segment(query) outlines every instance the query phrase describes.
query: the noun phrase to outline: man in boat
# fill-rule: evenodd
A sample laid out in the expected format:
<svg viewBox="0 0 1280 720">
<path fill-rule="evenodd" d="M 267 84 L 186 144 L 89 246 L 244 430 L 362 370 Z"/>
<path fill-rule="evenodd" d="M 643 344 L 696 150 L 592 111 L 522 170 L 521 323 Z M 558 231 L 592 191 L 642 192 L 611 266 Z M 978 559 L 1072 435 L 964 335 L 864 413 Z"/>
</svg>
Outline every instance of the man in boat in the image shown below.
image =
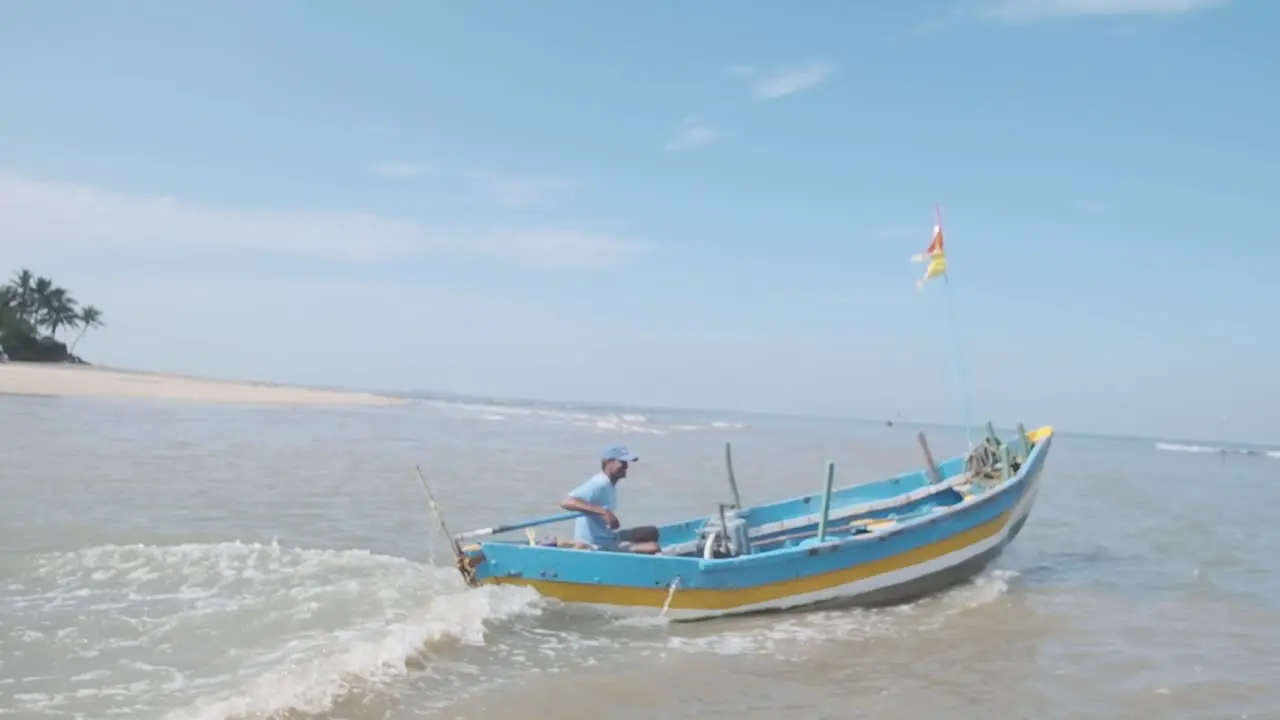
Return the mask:
<svg viewBox="0 0 1280 720">
<path fill-rule="evenodd" d="M 616 484 L 626 476 L 629 465 L 639 460 L 625 445 L 615 445 L 606 449 L 601 458 L 600 471 L 588 479 L 570 493 L 561 503 L 562 508 L 582 514 L 575 519 L 574 539 L 595 549 L 622 552 L 653 554 L 660 552 L 658 529 L 652 526 L 619 529 L 620 524 L 614 512 L 616 508 Z"/>
</svg>

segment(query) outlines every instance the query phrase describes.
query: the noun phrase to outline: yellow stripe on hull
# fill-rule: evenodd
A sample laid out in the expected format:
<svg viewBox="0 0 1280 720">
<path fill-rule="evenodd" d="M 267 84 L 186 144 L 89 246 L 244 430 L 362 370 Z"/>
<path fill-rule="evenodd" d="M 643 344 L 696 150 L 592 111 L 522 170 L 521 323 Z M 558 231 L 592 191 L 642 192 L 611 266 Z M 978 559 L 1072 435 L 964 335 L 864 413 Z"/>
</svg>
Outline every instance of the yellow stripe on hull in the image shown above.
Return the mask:
<svg viewBox="0 0 1280 720">
<path fill-rule="evenodd" d="M 939 558 L 991 538 L 1002 531 L 1011 516 L 1012 509 L 987 522 L 944 540 L 888 557 L 829 572 L 762 585 L 732 589 L 680 588 L 672 598 L 670 609 L 723 611 L 827 590 L 906 568 Z M 488 577 L 481 584 L 516 585 L 532 588 L 544 596 L 572 603 L 661 608 L 667 600 L 669 591 L 666 587 L 646 588 L 561 582 L 513 577 Z"/>
</svg>

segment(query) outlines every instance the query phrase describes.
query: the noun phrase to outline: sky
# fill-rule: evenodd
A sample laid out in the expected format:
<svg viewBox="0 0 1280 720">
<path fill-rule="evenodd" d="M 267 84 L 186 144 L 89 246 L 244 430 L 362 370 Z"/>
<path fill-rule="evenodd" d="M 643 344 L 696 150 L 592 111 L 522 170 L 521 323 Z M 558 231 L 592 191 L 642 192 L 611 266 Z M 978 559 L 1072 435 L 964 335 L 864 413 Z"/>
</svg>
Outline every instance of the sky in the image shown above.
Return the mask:
<svg viewBox="0 0 1280 720">
<path fill-rule="evenodd" d="M 71 3 L 6 2 L 0 36 L 0 274 L 27 267 L 103 310 L 107 327 L 84 336 L 76 352 L 99 364 L 218 377 L 334 386 L 944 422 L 1049 423 L 1067 431 L 1280 442 L 1276 265 L 1280 99 L 1280 3 L 1257 0 L 812 0 L 803 4 L 654 0 L 645 3 L 385 0 L 374 5 L 320 0 Z M 947 240 L 949 279 L 916 287 L 938 206 Z"/>
</svg>

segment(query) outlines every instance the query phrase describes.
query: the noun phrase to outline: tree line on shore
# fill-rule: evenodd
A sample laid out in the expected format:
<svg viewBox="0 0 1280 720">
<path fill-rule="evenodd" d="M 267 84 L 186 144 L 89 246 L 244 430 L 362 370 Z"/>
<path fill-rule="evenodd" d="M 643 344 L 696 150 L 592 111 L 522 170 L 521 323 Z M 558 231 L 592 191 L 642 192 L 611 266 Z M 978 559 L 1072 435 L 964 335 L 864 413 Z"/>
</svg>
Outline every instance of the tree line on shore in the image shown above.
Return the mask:
<svg viewBox="0 0 1280 720">
<path fill-rule="evenodd" d="M 36 275 L 26 268 L 16 272 L 8 283 L 0 285 L 0 349 L 12 360 L 56 362 L 81 362 L 74 354 L 75 347 L 87 331 L 105 326 L 102 312 L 93 305 L 81 305 L 67 290 L 54 284 L 50 278 Z M 64 332 L 64 338 L 74 332 L 70 347 L 58 338 L 58 332 Z"/>
</svg>

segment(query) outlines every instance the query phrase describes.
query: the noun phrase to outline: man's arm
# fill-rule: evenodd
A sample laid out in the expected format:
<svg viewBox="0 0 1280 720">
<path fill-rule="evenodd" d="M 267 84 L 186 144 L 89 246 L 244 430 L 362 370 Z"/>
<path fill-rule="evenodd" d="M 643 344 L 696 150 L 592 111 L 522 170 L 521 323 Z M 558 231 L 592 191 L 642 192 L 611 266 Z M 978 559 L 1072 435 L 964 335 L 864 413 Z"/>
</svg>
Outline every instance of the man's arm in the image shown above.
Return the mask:
<svg viewBox="0 0 1280 720">
<path fill-rule="evenodd" d="M 618 528 L 618 521 L 614 514 L 594 501 L 598 495 L 599 489 L 593 481 L 589 480 L 569 494 L 559 505 L 564 509 L 570 511 L 596 515 L 602 518 L 610 529 Z"/>
<path fill-rule="evenodd" d="M 571 495 L 563 500 L 560 505 L 565 510 L 597 515 L 603 516 L 606 511 L 604 508 Z"/>
</svg>

